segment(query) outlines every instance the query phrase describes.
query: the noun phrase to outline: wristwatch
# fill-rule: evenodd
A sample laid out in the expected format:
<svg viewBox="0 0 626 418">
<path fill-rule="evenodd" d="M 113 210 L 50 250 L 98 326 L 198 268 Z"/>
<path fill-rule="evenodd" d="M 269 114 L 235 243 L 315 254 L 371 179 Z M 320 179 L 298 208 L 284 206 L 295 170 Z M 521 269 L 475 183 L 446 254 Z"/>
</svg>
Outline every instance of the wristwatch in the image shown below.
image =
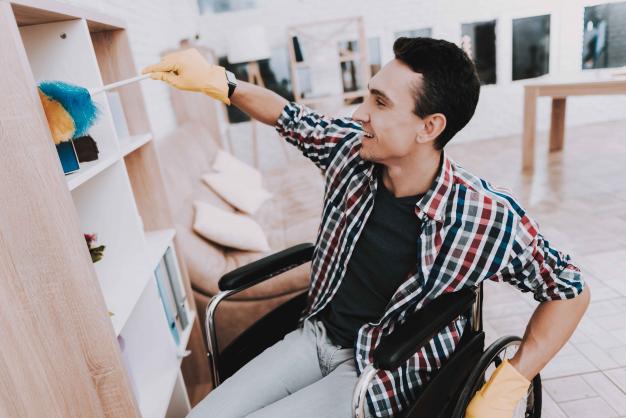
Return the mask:
<svg viewBox="0 0 626 418">
<path fill-rule="evenodd" d="M 228 88 L 228 97 L 229 99 L 232 95 L 234 91 L 237 86 L 237 80 L 234 74 L 230 71 L 227 70 L 225 71 L 227 80 Z"/>
</svg>

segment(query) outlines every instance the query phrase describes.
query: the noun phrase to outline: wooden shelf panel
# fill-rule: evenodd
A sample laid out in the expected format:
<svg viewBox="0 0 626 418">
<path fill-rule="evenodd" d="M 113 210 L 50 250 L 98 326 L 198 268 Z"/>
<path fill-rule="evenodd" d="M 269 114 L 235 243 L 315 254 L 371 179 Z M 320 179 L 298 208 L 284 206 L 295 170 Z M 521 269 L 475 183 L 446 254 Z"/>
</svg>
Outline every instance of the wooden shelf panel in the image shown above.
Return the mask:
<svg viewBox="0 0 626 418">
<path fill-rule="evenodd" d="M 121 19 L 108 16 L 92 10 L 80 9 L 74 6 L 50 0 L 10 0 L 16 21 L 19 26 L 27 26 L 83 18 L 87 20 L 90 31 L 95 31 L 121 29 L 125 27 L 125 22 Z"/>
</svg>

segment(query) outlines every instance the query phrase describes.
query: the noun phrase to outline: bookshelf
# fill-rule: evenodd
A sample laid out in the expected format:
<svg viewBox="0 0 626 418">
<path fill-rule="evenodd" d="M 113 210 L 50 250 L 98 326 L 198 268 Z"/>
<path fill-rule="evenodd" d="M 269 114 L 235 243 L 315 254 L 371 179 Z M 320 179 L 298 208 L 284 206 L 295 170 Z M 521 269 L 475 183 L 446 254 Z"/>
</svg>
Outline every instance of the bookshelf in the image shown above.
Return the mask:
<svg viewBox="0 0 626 418">
<path fill-rule="evenodd" d="M 5 333 L 0 346 L 6 361 L 1 378 L 11 404 L 0 408 L 0 416 L 66 416 L 183 417 L 192 406 L 187 392 L 194 389 L 198 375 L 210 375 L 185 264 L 178 255 L 174 223 L 169 210 L 140 87 L 135 84 L 118 89 L 129 134 L 120 137 L 116 131 L 106 93 L 93 96 L 101 114 L 89 133 L 97 142 L 100 154 L 97 160 L 80 164 L 80 170 L 64 176 L 35 88 L 40 80 L 60 80 L 92 88 L 137 74 L 123 22 L 96 12 L 46 0 L 0 1 L 0 59 L 11 67 L 11 74 L 0 78 L 0 92 L 5 103 L 0 106 L 0 132 L 4 149 L 0 156 L 0 166 L 5 168 L 0 184 L 0 214 L 0 275 L 5 283 L 0 289 L 0 300 L 3 304 L 2 328 Z M 187 296 L 185 311 L 189 323 L 180 331 L 178 345 L 171 334 L 154 272 L 166 252 L 173 254 L 176 281 Z M 106 246 L 102 260 L 92 264 L 83 233 L 97 233 L 98 243 Z"/>
</svg>

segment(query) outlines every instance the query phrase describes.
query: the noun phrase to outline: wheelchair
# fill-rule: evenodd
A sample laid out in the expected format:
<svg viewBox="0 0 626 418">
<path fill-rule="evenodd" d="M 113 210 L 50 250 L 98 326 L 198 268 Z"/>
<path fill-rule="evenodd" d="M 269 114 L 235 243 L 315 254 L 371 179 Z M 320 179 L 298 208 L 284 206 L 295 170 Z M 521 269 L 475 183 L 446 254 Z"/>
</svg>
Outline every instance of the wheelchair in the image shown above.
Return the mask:
<svg viewBox="0 0 626 418">
<path fill-rule="evenodd" d="M 415 313 L 380 341 L 374 352 L 374 361 L 363 370 L 353 392 L 352 417 L 364 417 L 365 399 L 368 386 L 378 370 L 394 370 L 409 359 L 417 350 L 427 343 L 443 328 L 461 315 L 469 318 L 461 339 L 453 354 L 420 390 L 415 401 L 396 416 L 403 418 L 463 418 L 469 402 L 503 360 L 512 358 L 522 339 L 514 335 L 501 337 L 485 349 L 485 334 L 482 328 L 482 306 L 483 294 L 481 285 L 474 288 L 468 288 L 440 296 Z M 241 367 L 297 327 L 299 317 L 306 304 L 306 291 L 279 306 L 258 320 L 220 352 L 217 339 L 214 315 L 220 302 L 230 296 L 311 260 L 315 245 L 304 242 L 236 269 L 222 276 L 219 281 L 220 292 L 213 297 L 206 308 L 205 327 L 209 364 L 212 370 L 214 387 L 232 375 Z M 531 382 L 527 393 L 517 406 L 514 417 L 540 418 L 541 414 L 541 379 L 539 373 Z"/>
</svg>

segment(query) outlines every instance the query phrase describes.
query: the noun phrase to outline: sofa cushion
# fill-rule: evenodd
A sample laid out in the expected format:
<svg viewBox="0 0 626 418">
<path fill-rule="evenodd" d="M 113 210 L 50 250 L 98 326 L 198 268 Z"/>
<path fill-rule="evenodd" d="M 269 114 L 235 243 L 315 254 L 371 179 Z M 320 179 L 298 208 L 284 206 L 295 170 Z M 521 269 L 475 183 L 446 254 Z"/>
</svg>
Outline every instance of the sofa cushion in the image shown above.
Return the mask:
<svg viewBox="0 0 626 418">
<path fill-rule="evenodd" d="M 264 232 L 257 222 L 248 216 L 242 214 L 225 211 L 205 202 L 194 201 L 195 213 L 193 230 L 205 238 L 211 241 L 221 245 L 242 250 L 264 252 L 269 252 L 270 249 Z"/>
<path fill-rule="evenodd" d="M 202 176 L 202 181 L 222 198 L 237 209 L 247 214 L 252 215 L 256 213 L 263 203 L 272 197 L 272 194 L 265 190 L 260 183 L 252 183 L 242 174 L 234 172 L 218 172 L 214 173 L 207 173 Z"/>
<path fill-rule="evenodd" d="M 224 150 L 218 150 L 212 165 L 212 169 L 217 172 L 237 173 L 246 179 L 246 182 L 258 186 L 262 186 L 262 174 L 255 168 L 243 162 Z"/>
<path fill-rule="evenodd" d="M 271 249 L 269 253 L 234 250 L 208 241 L 193 232 L 193 201 L 198 200 L 206 202 L 228 211 L 235 212 L 233 208 L 202 182 L 201 175 L 209 171 L 219 148 L 211 139 L 206 128 L 199 124 L 187 124 L 178 128 L 169 135 L 156 141 L 157 150 L 170 205 L 177 230 L 177 240 L 186 263 L 192 285 L 195 290 L 211 296 L 218 292 L 218 281 L 227 272 L 272 253 L 303 242 L 315 242 L 322 210 L 323 178 L 318 168 L 303 157 L 298 155 L 284 168 L 263 173 L 263 182 L 273 197 L 263 204 L 253 216 L 265 232 Z M 295 269 L 285 272 L 274 278 L 230 297 L 229 300 L 245 300 L 270 298 L 308 288 L 311 270 L 308 263 Z"/>
</svg>

